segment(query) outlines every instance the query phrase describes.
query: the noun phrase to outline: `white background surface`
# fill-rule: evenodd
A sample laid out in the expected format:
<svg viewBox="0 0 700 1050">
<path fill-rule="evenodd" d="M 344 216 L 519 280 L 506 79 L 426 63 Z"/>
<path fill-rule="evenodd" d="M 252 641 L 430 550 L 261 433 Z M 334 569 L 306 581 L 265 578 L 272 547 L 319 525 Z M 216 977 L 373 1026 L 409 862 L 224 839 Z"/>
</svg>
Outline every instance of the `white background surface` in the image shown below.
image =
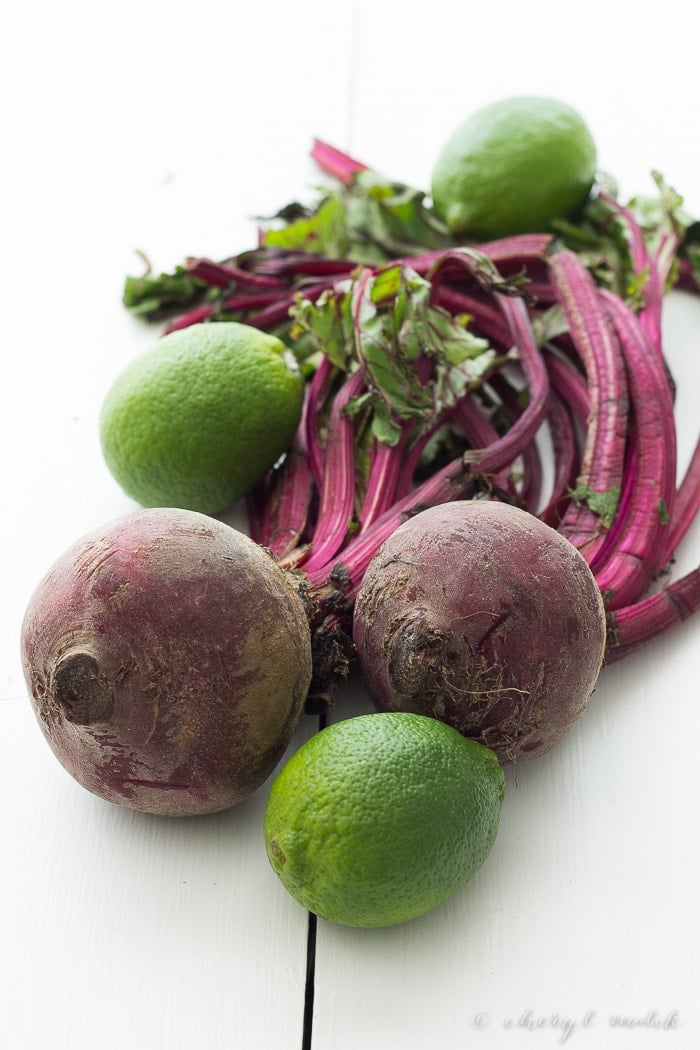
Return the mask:
<svg viewBox="0 0 700 1050">
<path fill-rule="evenodd" d="M 19 624 L 32 589 L 54 559 L 79 535 L 133 507 L 108 475 L 97 445 L 97 415 L 107 387 L 124 365 L 155 338 L 119 305 L 124 275 L 141 269 L 134 250 L 146 250 L 157 269 L 171 268 L 187 254 L 223 255 L 254 245 L 256 214 L 268 214 L 292 198 L 307 195 L 320 176 L 306 158 L 313 136 L 324 137 L 391 176 L 427 188 L 435 154 L 458 121 L 481 104 L 507 94 L 549 94 L 570 101 L 585 115 L 598 141 L 601 166 L 617 175 L 625 195 L 650 190 L 649 171 L 658 167 L 700 216 L 696 39 L 686 26 L 597 0 L 575 8 L 555 2 L 400 5 L 364 0 L 259 4 L 150 2 L 97 5 L 68 2 L 13 5 L 0 38 L 0 104 L 3 152 L 0 180 L 1 439 L 3 478 L 0 646 L 0 1046 L 5 1050 L 259 1050 L 301 1048 L 307 916 L 280 887 L 265 858 L 261 834 L 266 789 L 227 814 L 178 822 L 149 818 L 104 803 L 75 785 L 49 752 L 28 708 L 18 657 Z M 583 721 L 555 753 L 510 772 L 500 835 L 489 860 L 470 885 L 439 910 L 402 928 L 358 932 L 318 922 L 313 1050 L 366 1050 L 585 1047 L 688 1049 L 700 1045 L 697 880 L 697 742 L 700 733 L 699 622 L 691 623 L 605 673 Z M 678 417 L 681 463 L 686 463 L 698 429 L 700 304 L 678 297 L 666 315 L 667 353 L 679 384 Z M 696 526 L 680 553 L 678 571 L 698 563 L 700 532 Z M 364 709 L 361 691 L 350 689 L 339 700 L 338 717 Z M 614 1018 L 645 1022 L 623 1031 Z"/>
</svg>

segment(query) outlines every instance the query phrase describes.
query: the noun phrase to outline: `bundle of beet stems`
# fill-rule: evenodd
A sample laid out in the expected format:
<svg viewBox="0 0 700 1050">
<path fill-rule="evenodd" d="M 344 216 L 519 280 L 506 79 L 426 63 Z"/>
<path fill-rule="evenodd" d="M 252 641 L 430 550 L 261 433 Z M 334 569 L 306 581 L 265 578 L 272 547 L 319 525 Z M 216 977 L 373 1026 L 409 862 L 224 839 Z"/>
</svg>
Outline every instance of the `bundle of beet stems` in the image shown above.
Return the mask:
<svg viewBox="0 0 700 1050">
<path fill-rule="evenodd" d="M 581 255 L 550 234 L 521 235 L 486 244 L 443 247 L 370 265 L 313 251 L 265 246 L 226 260 L 188 259 L 180 273 L 208 293 L 169 323 L 167 331 L 224 317 L 282 334 L 306 346 L 307 382 L 303 417 L 291 449 L 248 498 L 249 534 L 308 582 L 312 604 L 317 681 L 310 695 L 326 698 L 326 686 L 346 660 L 353 604 L 366 568 L 382 543 L 406 518 L 430 506 L 456 499 L 493 498 L 521 505 L 566 536 L 583 553 L 601 589 L 607 613 L 607 663 L 622 659 L 700 608 L 700 567 L 668 583 L 673 555 L 700 507 L 700 441 L 678 487 L 673 380 L 664 357 L 660 322 L 665 293 L 672 284 L 697 293 L 697 284 L 677 252 L 684 232 L 669 222 L 652 248 L 632 211 L 601 189 L 599 197 L 624 234 L 637 286 L 628 298 L 597 281 Z M 313 155 L 324 170 L 348 185 L 365 166 L 324 144 L 316 142 Z"/>
</svg>

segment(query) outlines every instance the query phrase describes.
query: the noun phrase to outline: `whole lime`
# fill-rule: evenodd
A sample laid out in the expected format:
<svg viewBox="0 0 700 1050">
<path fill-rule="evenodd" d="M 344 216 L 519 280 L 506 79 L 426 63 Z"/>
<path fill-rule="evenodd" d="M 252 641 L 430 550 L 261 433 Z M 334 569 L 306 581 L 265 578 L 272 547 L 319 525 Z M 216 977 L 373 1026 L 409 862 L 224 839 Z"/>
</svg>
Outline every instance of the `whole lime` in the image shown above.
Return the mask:
<svg viewBox="0 0 700 1050">
<path fill-rule="evenodd" d="M 287 448 L 300 419 L 304 385 L 293 358 L 281 340 L 254 327 L 233 322 L 202 323 L 168 334 L 124 369 L 110 389 L 101 408 L 100 431 L 103 454 L 110 471 L 126 493 L 142 505 L 176 507 L 212 514 L 224 509 L 248 492 Z"/>
<path fill-rule="evenodd" d="M 579 113 L 566 103 L 551 98 L 522 96 L 499 100 L 473 113 L 454 132 L 443 147 L 432 172 L 432 197 L 435 211 L 456 235 L 463 235 L 475 240 L 487 240 L 528 232 L 547 231 L 555 218 L 573 219 L 585 203 L 593 182 L 596 166 L 596 147 L 589 128 Z"/>
<path fill-rule="evenodd" d="M 497 833 L 505 787 L 504 774 L 493 752 L 436 719 L 408 713 L 379 713 L 353 717 L 326 727 L 306 742 L 287 762 L 272 783 L 264 823 L 264 836 L 269 860 L 286 889 L 305 908 L 325 919 L 348 926 L 377 927 L 406 922 L 440 905 L 471 878 L 489 854 Z"/>
</svg>

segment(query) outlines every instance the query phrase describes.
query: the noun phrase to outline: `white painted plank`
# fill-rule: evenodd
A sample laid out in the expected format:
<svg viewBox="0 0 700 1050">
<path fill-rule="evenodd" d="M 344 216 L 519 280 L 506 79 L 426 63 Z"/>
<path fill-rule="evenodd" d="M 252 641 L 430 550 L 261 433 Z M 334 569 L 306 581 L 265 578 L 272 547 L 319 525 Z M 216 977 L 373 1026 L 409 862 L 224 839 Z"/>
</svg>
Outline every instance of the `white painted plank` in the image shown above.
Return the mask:
<svg viewBox="0 0 700 1050">
<path fill-rule="evenodd" d="M 265 855 L 261 831 L 266 789 L 224 814 L 170 821 L 132 812 L 94 798 L 67 777 L 43 743 L 26 704 L 13 700 L 1 703 L 3 743 L 2 790 L 5 799 L 0 877 L 4 901 L 0 921 L 3 952 L 0 992 L 3 1044 L 15 1050 L 98 1046 L 110 1050 L 122 1047 L 269 1046 L 280 1025 L 288 1033 L 286 1046 L 300 1047 L 305 976 L 306 916 L 280 894 Z"/>
</svg>

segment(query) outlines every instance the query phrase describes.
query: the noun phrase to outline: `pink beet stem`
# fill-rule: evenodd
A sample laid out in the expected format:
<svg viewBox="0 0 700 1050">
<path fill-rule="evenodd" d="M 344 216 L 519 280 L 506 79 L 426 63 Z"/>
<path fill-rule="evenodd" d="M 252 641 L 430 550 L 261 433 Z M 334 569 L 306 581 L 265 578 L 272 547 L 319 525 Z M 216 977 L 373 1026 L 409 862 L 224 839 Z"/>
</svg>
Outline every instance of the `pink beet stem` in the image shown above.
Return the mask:
<svg viewBox="0 0 700 1050">
<path fill-rule="evenodd" d="M 448 285 L 444 281 L 436 285 L 431 295 L 431 305 L 440 306 L 454 315 L 466 314 L 472 317 L 474 328 L 492 343 L 505 348 L 511 345 L 512 339 L 509 327 L 502 314 L 492 303 L 480 300 Z"/>
<path fill-rule="evenodd" d="M 652 343 L 660 356 L 662 352 L 662 312 L 668 279 L 675 259 L 679 241 L 678 235 L 669 230 L 664 233 L 651 261 L 649 275 L 644 290 L 644 305 L 640 313 L 640 318 L 651 338 Z"/>
<path fill-rule="evenodd" d="M 485 474 L 494 473 L 513 461 L 533 438 L 546 414 L 549 380 L 541 352 L 536 342 L 527 308 L 523 299 L 512 297 L 491 287 L 492 275 L 485 272 L 473 255 L 465 251 L 456 250 L 442 252 L 430 274 L 437 295 L 448 274 L 461 271 L 465 277 L 491 290 L 496 304 L 506 324 L 509 337 L 505 345 L 513 346 L 525 378 L 529 399 L 527 406 L 517 421 L 504 436 L 486 448 L 465 453 L 465 463 Z"/>
<path fill-rule="evenodd" d="M 624 302 L 607 291 L 600 292 L 617 333 L 625 358 L 631 404 L 631 453 L 628 457 L 628 474 L 615 524 L 608 534 L 607 543 L 599 549 L 599 557 L 591 565 L 609 609 L 621 608 L 640 598 L 661 566 L 668 516 L 672 514 L 675 494 L 676 450 L 672 397 L 663 363 L 644 327 Z"/>
<path fill-rule="evenodd" d="M 646 277 L 642 293 L 643 305 L 639 312 L 640 320 L 646 329 L 657 352 L 661 354 L 662 340 L 661 323 L 662 309 L 667 284 L 677 253 L 681 236 L 673 229 L 664 229 L 654 253 L 650 256 L 644 233 L 631 209 L 604 191 L 601 196 L 608 206 L 618 214 L 626 229 L 630 247 L 630 255 L 633 271 L 637 277 Z"/>
<path fill-rule="evenodd" d="M 616 198 L 606 191 L 601 191 L 599 196 L 612 210 L 616 212 L 626 228 L 629 242 L 631 263 L 635 274 L 639 275 L 649 268 L 650 261 L 647 247 L 643 232 L 630 208 L 624 205 Z"/>
<path fill-rule="evenodd" d="M 314 253 L 294 250 L 280 250 L 274 253 L 263 257 L 257 264 L 257 272 L 270 276 L 292 278 L 298 277 L 315 276 L 327 277 L 332 276 L 338 277 L 351 274 L 356 267 L 357 263 L 344 258 L 336 259 Z"/>
<path fill-rule="evenodd" d="M 396 498 L 397 489 L 409 434 L 409 427 L 403 427 L 401 438 L 395 447 L 377 441 L 373 441 L 369 478 L 365 495 L 359 514 L 360 531 L 364 531 L 389 508 Z"/>
<path fill-rule="evenodd" d="M 164 328 L 164 334 L 168 334 L 188 327 L 192 325 L 208 321 L 216 312 L 215 307 L 211 305 L 204 305 L 192 309 L 174 319 Z"/>
<path fill-rule="evenodd" d="M 266 331 L 276 327 L 288 321 L 290 316 L 290 309 L 296 305 L 298 291 L 294 291 L 284 295 L 275 302 L 247 319 L 248 324 Z M 304 288 L 303 292 L 304 298 L 312 302 L 317 300 L 323 292 L 335 283 L 332 277 Z"/>
<path fill-rule="evenodd" d="M 515 496 L 522 506 L 535 513 L 539 504 L 543 480 L 541 459 L 537 442 L 533 439 L 523 446 L 518 459 L 514 461 L 511 468 L 520 475 Z M 519 399 L 520 393 L 507 382 L 505 375 L 501 374 L 491 378 L 491 384 L 501 403 L 500 410 L 506 414 L 511 430 L 520 413 Z"/>
<path fill-rule="evenodd" d="M 246 314 L 252 311 L 259 311 L 276 303 L 279 299 L 279 291 L 267 291 L 259 292 L 249 292 L 237 293 L 230 295 L 223 299 L 222 304 L 223 308 L 227 311 Z"/>
<path fill-rule="evenodd" d="M 336 371 L 329 358 L 323 355 L 309 383 L 300 426 L 304 433 L 304 443 L 316 487 L 320 490 L 323 484 L 324 470 L 324 452 L 320 440 L 321 423 L 324 407 L 333 385 L 336 375 Z"/>
<path fill-rule="evenodd" d="M 436 420 L 431 426 L 421 433 L 412 436 L 412 441 L 405 451 L 400 464 L 395 496 L 396 501 L 402 498 L 411 491 L 415 474 L 421 457 L 426 447 L 443 420 Z"/>
<path fill-rule="evenodd" d="M 580 473 L 577 484 L 580 490 L 603 495 L 621 489 L 622 484 L 628 408 L 627 388 L 623 359 L 593 279 L 575 254 L 569 251 L 559 251 L 550 260 L 552 279 L 567 321 L 572 339 L 586 370 L 590 400 L 590 413 Z M 599 515 L 584 503 L 578 505 L 572 502 L 564 516 L 559 530 L 578 548 L 590 562 L 605 538 L 605 528 L 601 523 Z"/>
<path fill-rule="evenodd" d="M 244 288 L 263 288 L 279 290 L 285 288 L 285 283 L 277 278 L 258 274 L 241 268 L 231 263 L 223 263 L 215 262 L 206 258 L 191 258 L 186 259 L 185 267 L 191 275 L 214 287 L 227 288 L 233 286 Z"/>
<path fill-rule="evenodd" d="M 475 248 L 499 268 L 500 273 L 517 272 L 523 269 L 527 270 L 528 264 L 543 264 L 552 242 L 551 234 L 522 234 L 482 243 Z M 437 249 L 414 256 L 407 260 L 394 260 L 394 262 L 410 262 L 411 267 L 422 276 L 426 275 L 447 256 L 453 254 L 453 249 Z"/>
<path fill-rule="evenodd" d="M 461 456 L 443 468 L 405 496 L 398 500 L 363 533 L 354 539 L 329 563 L 315 573 L 307 573 L 313 586 L 320 587 L 340 571 L 349 578 L 345 593 L 353 597 L 357 592 L 366 568 L 382 544 L 406 518 L 428 507 L 464 497 L 473 487 L 472 481 L 466 476 Z"/>
<path fill-rule="evenodd" d="M 499 434 L 475 397 L 465 397 L 455 408 L 454 417 L 455 423 L 464 434 L 472 449 L 482 449 L 487 448 L 499 440 Z M 511 464 L 509 463 L 488 478 L 488 486 L 494 490 L 506 493 L 509 498 L 516 499 L 516 495 L 511 475 Z"/>
<path fill-rule="evenodd" d="M 667 630 L 678 626 L 692 614 L 700 610 L 700 568 L 696 568 L 662 590 L 634 604 L 609 613 L 607 618 L 608 628 L 606 662 L 611 663 L 628 656 Z"/>
<path fill-rule="evenodd" d="M 550 377 L 550 381 L 558 395 L 567 406 L 573 418 L 581 425 L 586 425 L 590 412 L 590 397 L 585 378 L 568 358 L 562 357 L 553 352 L 548 352 L 545 357 L 546 366 Z"/>
<path fill-rule="evenodd" d="M 545 416 L 548 397 L 548 379 L 543 360 L 533 336 L 525 305 L 522 301 L 498 295 L 497 300 L 506 317 L 519 353 L 520 362 L 530 391 L 530 402 L 510 431 L 487 447 L 468 453 L 450 463 L 405 496 L 398 500 L 363 533 L 348 543 L 327 565 L 321 565 L 321 559 L 315 559 L 313 567 L 303 566 L 313 587 L 321 586 L 341 569 L 348 576 L 347 595 L 355 594 L 368 564 L 381 545 L 405 518 L 427 507 L 464 497 L 472 487 L 475 474 L 490 476 L 511 463 L 532 438 Z"/>
<path fill-rule="evenodd" d="M 573 419 L 565 403 L 552 387 L 549 394 L 548 405 L 547 422 L 549 429 L 554 460 L 554 473 L 548 502 L 540 511 L 538 515 L 544 522 L 554 528 L 558 528 L 564 508 L 568 500 L 568 492 L 573 483 L 579 464 L 578 451 Z"/>
<path fill-rule="evenodd" d="M 498 293 L 495 297 L 510 329 L 512 340 L 517 351 L 517 358 L 524 375 L 529 397 L 526 408 L 508 431 L 486 448 L 465 453 L 465 461 L 472 471 L 487 474 L 496 472 L 511 463 L 534 437 L 546 415 L 549 389 L 549 380 L 543 357 L 535 340 L 525 303 L 520 299 L 514 299 Z"/>
<path fill-rule="evenodd" d="M 324 171 L 341 181 L 347 184 L 351 183 L 358 172 L 366 169 L 368 166 L 356 160 L 343 151 L 319 139 L 315 139 L 311 151 L 311 156 Z"/>
<path fill-rule="evenodd" d="M 308 519 L 314 490 L 313 479 L 308 459 L 297 438 L 287 453 L 283 465 L 270 479 L 270 492 L 265 503 L 265 517 L 258 527 L 262 538 L 257 541 L 268 548 L 281 563 L 299 547 Z"/>
<path fill-rule="evenodd" d="M 364 389 L 364 378 L 362 372 L 358 370 L 347 379 L 334 398 L 327 429 L 323 477 L 320 496 L 320 505 L 310 555 L 304 566 L 309 577 L 335 555 L 346 539 L 353 515 L 355 499 L 354 428 L 352 419 L 344 412 L 348 402 Z"/>
</svg>

